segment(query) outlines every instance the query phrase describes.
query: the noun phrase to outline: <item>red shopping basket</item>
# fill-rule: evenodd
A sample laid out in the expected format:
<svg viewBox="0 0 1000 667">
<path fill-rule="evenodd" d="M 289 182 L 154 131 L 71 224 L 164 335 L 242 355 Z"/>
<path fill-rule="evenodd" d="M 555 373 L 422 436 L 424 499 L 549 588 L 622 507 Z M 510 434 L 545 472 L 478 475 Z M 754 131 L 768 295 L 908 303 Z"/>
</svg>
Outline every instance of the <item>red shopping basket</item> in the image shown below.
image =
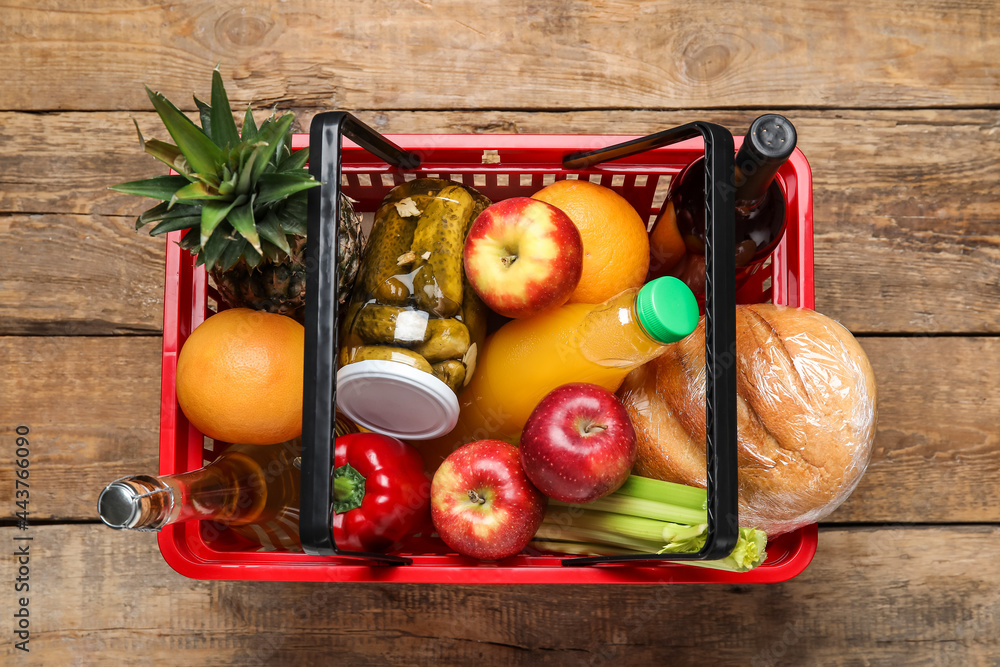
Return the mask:
<svg viewBox="0 0 1000 667">
<path fill-rule="evenodd" d="M 305 553 L 262 553 L 189 522 L 167 526 L 158 536 L 163 557 L 179 574 L 200 579 L 456 583 L 461 584 L 625 583 L 762 583 L 789 580 L 807 567 L 816 550 L 817 530 L 815 524 L 768 541 L 768 561 L 749 573 L 733 573 L 640 557 L 636 560 L 593 559 L 523 553 L 498 562 L 484 563 L 458 555 L 436 540 L 415 541 L 408 550 L 388 556 L 339 552 L 329 531 L 329 477 L 334 404 L 332 350 L 327 355 L 324 344 L 336 339 L 335 304 L 328 281 L 316 288 L 317 270 L 308 291 L 313 307 L 306 317 L 307 370 L 303 442 L 303 495 L 300 527 Z M 295 134 L 293 147 L 311 146 L 312 169 L 326 184 L 310 192 L 310 248 L 314 254 L 319 246 L 336 248 L 332 235 L 323 240 L 315 225 L 335 230 L 336 200 L 340 190 L 355 200 L 358 212 L 373 213 L 390 189 L 417 176 L 447 178 L 469 185 L 494 200 L 529 195 L 559 178 L 587 179 L 616 190 L 650 221 L 656 215 L 670 177 L 717 142 L 716 155 L 732 154 L 732 138 L 727 146 L 714 135 L 671 142 L 702 132 L 697 123 L 647 137 L 592 135 L 397 135 L 382 137 L 347 114 L 322 114 L 314 121 L 312 137 Z M 177 353 L 187 336 L 209 314 L 207 275 L 177 243 L 180 232 L 168 235 L 166 267 L 161 408 L 160 475 L 184 472 L 204 466 L 203 436 L 187 422 L 177 405 L 175 387 Z M 767 271 L 759 271 L 735 298 L 741 303 L 766 302 L 813 308 L 813 276 L 811 174 L 806 158 L 797 149 L 778 173 L 789 205 L 789 225 Z M 719 427 L 720 442 L 709 442 L 709 494 L 710 538 L 701 558 L 727 555 L 733 536 L 719 517 L 735 515 L 735 418 Z M 727 285 L 725 270 L 732 274 L 731 249 L 728 262 L 716 262 L 716 285 Z M 725 423 L 727 413 L 723 402 L 708 412 Z M 718 329 L 723 333 L 732 325 L 725 314 L 719 316 Z M 715 244 L 719 257 L 727 256 L 724 239 Z M 718 302 L 732 304 L 734 295 L 721 292 Z"/>
</svg>

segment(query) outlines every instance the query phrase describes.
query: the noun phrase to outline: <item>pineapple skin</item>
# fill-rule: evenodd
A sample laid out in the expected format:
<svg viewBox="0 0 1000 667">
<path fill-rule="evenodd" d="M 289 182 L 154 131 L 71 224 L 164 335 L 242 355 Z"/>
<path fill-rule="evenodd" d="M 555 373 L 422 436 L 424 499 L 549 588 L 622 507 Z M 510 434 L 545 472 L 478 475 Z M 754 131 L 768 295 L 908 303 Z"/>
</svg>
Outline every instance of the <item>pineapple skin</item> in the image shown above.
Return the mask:
<svg viewBox="0 0 1000 667">
<path fill-rule="evenodd" d="M 208 271 L 220 296 L 227 307 L 245 307 L 285 315 L 304 323 L 307 270 L 305 236 L 288 234 L 287 238 L 291 252 L 276 262 L 265 257 L 256 267 L 251 266 L 242 258 L 230 269 L 223 271 L 216 267 Z M 347 197 L 341 195 L 341 222 L 338 232 L 338 304 L 342 307 L 348 299 L 360 266 L 360 262 L 365 243 L 360 215 L 356 213 Z"/>
<path fill-rule="evenodd" d="M 285 315 L 304 322 L 306 279 L 305 248 L 307 238 L 297 235 L 288 235 L 288 241 L 292 252 L 281 261 L 276 263 L 266 258 L 253 268 L 242 258 L 231 268 L 224 271 L 214 268 L 208 271 L 224 304 L 230 308 L 242 307 Z"/>
</svg>

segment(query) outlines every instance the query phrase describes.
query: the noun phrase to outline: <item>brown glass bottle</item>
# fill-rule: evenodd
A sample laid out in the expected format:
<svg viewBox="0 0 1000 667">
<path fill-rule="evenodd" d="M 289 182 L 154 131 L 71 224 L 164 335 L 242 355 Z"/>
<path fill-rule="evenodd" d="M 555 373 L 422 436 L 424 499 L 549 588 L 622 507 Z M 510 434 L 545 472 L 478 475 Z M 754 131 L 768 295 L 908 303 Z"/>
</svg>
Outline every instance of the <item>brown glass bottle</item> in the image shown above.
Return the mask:
<svg viewBox="0 0 1000 667">
<path fill-rule="evenodd" d="M 753 121 L 736 156 L 735 183 L 735 242 L 736 290 L 759 269 L 781 240 L 786 225 L 787 213 L 784 195 L 774 175 L 793 152 L 796 142 L 796 132 L 791 122 L 778 114 L 766 114 Z M 705 182 L 704 159 L 700 158 L 689 164 L 672 180 L 663 206 L 650 232 L 651 259 L 648 280 L 663 275 L 672 275 L 681 278 L 700 299 L 704 293 L 705 203 Z"/>
<path fill-rule="evenodd" d="M 208 521 L 218 530 L 226 528 L 260 546 L 261 551 L 301 551 L 298 529 L 300 476 L 296 461 L 302 452 L 299 439 L 274 445 L 231 445 L 211 463 L 195 471 L 157 477 L 142 475 L 131 476 L 113 482 L 101 492 L 98 502 L 99 515 L 106 524 L 117 529 L 156 531 L 167 525 L 192 520 Z"/>
</svg>

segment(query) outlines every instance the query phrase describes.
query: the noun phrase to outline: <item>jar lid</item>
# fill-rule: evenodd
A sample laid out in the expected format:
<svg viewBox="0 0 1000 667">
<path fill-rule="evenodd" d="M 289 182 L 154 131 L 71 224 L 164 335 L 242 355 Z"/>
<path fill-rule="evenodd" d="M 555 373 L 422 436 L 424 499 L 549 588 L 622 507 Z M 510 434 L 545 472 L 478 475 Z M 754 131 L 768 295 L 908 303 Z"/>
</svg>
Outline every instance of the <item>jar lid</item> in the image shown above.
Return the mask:
<svg viewBox="0 0 1000 667">
<path fill-rule="evenodd" d="M 666 276 L 652 280 L 640 289 L 636 298 L 636 310 L 639 322 L 649 335 L 658 342 L 665 344 L 676 342 L 691 334 L 697 326 L 700 313 L 697 301 L 693 293 L 683 281 L 671 276 Z"/>
<path fill-rule="evenodd" d="M 344 366 L 337 374 L 336 407 L 358 425 L 375 432 L 398 438 L 419 440 L 435 438 L 449 433 L 457 424 L 459 413 L 459 403 L 456 395 L 444 382 L 428 373 L 395 361 L 367 359 Z"/>
</svg>

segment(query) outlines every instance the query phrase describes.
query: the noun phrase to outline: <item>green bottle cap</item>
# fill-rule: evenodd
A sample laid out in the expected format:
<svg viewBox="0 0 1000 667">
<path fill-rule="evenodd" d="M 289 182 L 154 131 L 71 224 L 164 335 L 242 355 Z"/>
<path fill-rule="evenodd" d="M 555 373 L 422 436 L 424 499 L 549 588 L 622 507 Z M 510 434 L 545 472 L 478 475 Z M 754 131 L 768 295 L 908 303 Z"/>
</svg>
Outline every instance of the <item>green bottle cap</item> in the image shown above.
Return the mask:
<svg viewBox="0 0 1000 667">
<path fill-rule="evenodd" d="M 636 310 L 639 322 L 652 339 L 664 344 L 672 343 L 684 338 L 694 331 L 699 321 L 699 307 L 695 296 L 685 283 L 674 277 L 667 276 L 652 280 L 640 289 L 636 298 Z"/>
</svg>

